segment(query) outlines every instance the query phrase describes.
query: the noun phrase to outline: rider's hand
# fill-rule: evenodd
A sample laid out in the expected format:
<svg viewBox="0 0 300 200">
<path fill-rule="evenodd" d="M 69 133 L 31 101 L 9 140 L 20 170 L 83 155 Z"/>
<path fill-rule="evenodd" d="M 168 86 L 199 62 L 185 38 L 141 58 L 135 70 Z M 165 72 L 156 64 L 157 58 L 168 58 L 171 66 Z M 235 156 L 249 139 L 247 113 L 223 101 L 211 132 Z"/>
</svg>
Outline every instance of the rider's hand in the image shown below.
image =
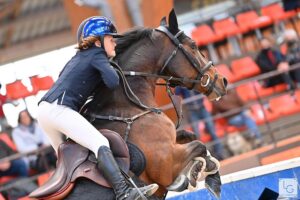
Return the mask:
<svg viewBox="0 0 300 200">
<path fill-rule="evenodd" d="M 286 62 L 283 62 L 279 63 L 279 64 L 277 68 L 278 71 L 283 72 L 288 71 L 289 67 L 289 64 Z"/>
</svg>

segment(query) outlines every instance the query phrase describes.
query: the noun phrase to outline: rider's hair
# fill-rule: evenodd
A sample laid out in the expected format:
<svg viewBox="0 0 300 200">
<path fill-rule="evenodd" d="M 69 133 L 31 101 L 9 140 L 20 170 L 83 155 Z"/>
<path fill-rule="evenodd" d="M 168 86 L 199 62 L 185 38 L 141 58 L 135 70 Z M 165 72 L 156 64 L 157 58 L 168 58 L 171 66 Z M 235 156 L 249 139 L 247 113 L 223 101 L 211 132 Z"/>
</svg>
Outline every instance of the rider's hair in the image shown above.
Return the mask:
<svg viewBox="0 0 300 200">
<path fill-rule="evenodd" d="M 80 50 L 88 49 L 88 48 L 92 47 L 97 40 L 100 40 L 100 38 L 95 36 L 89 36 L 89 37 L 82 39 L 81 37 L 79 44 L 78 42 L 78 46 L 76 48 Z"/>
</svg>

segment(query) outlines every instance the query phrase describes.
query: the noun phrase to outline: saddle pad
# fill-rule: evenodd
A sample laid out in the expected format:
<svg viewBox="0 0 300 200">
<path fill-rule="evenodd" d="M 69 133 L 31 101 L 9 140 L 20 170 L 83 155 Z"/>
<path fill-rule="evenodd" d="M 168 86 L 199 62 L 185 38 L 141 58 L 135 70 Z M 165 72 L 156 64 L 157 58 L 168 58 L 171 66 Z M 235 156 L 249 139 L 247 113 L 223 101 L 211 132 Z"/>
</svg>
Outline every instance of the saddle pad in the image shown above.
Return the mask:
<svg viewBox="0 0 300 200">
<path fill-rule="evenodd" d="M 144 170 L 146 166 L 146 159 L 143 152 L 134 144 L 129 142 L 127 142 L 128 150 L 129 148 L 130 162 L 130 171 L 134 173 L 137 176 L 139 176 Z"/>
</svg>

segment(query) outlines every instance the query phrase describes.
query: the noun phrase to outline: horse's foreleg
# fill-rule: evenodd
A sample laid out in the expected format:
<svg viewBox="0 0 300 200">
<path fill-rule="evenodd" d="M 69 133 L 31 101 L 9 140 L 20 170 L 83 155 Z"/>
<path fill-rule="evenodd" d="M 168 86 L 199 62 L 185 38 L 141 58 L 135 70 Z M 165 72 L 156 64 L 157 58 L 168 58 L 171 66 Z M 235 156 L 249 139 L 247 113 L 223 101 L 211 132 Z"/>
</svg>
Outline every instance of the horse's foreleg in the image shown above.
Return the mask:
<svg viewBox="0 0 300 200">
<path fill-rule="evenodd" d="M 168 186 L 168 190 L 177 191 L 181 191 L 188 188 L 187 187 L 191 184 L 194 188 L 195 187 L 197 179 L 198 179 L 198 174 L 202 172 L 206 167 L 206 162 L 204 158 L 206 157 L 207 151 L 205 145 L 204 145 L 199 141 L 194 141 L 180 146 L 181 150 L 183 147 L 183 151 L 175 151 L 174 156 L 175 160 L 177 161 L 174 165 L 174 173 L 175 171 L 174 177 L 176 177 L 175 181 L 170 185 Z M 175 168 L 178 167 L 178 169 Z"/>
<path fill-rule="evenodd" d="M 191 132 L 184 130 L 178 130 L 176 133 L 176 143 L 179 144 L 185 144 L 193 141 L 197 139 L 196 136 L 193 132 Z"/>
<path fill-rule="evenodd" d="M 196 185 L 196 179 L 199 180 L 205 178 L 205 185 L 207 189 L 217 197 L 219 198 L 221 190 L 220 192 L 221 181 L 219 171 L 220 165 L 218 160 L 213 157 L 212 157 L 209 152 L 208 154 L 205 158 L 205 162 L 206 164 L 205 169 L 202 173 L 198 174 L 196 174 L 197 170 L 194 170 L 194 174 L 192 174 L 193 178 L 190 177 L 188 178 L 191 185 L 195 187 Z M 180 130 L 176 132 L 176 143 L 181 144 L 183 144 L 196 140 L 196 137 L 194 133 L 184 130 Z M 183 178 L 186 176 L 181 176 L 176 178 L 178 184 L 179 180 L 184 181 L 186 185 L 186 179 Z M 192 165 L 197 165 L 197 163 L 193 161 Z M 189 170 L 193 171 L 192 166 Z M 186 187 L 184 186 L 179 189 Z M 194 177 L 198 176 L 198 178 Z"/>
</svg>

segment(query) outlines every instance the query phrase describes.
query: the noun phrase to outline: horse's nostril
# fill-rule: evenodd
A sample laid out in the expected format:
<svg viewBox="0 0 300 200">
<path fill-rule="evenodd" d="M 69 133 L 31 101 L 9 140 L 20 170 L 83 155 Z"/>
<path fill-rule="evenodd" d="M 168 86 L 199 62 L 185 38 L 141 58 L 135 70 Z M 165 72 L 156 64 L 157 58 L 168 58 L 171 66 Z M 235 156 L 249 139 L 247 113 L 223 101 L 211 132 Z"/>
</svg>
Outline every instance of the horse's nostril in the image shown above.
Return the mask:
<svg viewBox="0 0 300 200">
<path fill-rule="evenodd" d="M 226 78 L 223 78 L 223 82 L 225 87 L 226 88 L 228 84 L 228 82 Z"/>
</svg>

